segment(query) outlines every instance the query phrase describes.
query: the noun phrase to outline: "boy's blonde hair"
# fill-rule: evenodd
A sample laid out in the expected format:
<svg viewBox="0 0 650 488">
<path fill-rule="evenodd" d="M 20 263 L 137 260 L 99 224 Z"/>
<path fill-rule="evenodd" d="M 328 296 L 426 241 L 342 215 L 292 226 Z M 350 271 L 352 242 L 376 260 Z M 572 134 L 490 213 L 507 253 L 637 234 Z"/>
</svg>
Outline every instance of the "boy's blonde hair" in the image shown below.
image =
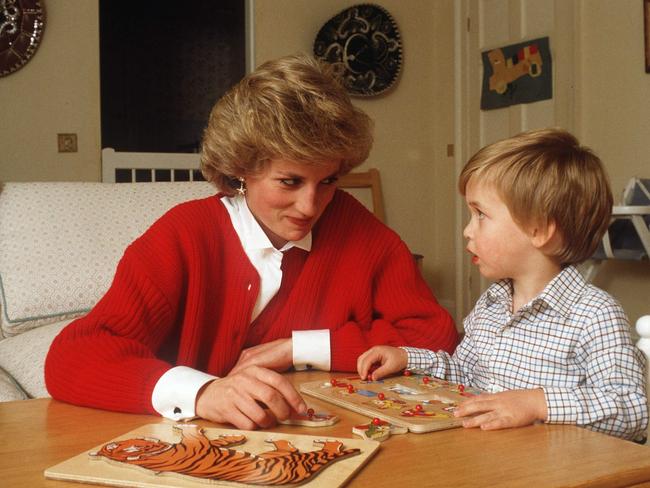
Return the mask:
<svg viewBox="0 0 650 488">
<path fill-rule="evenodd" d="M 233 195 L 233 180 L 262 172 L 269 160 L 282 158 L 294 162 L 314 164 L 341 160 L 340 174 L 344 174 L 365 161 L 372 145 L 372 121 L 364 112 L 354 107 L 345 89 L 335 76 L 331 66 L 306 55 L 299 54 L 266 62 L 228 91 L 213 107 L 202 141 L 201 168 L 206 179 L 212 182 L 225 194 Z"/>
<path fill-rule="evenodd" d="M 469 179 L 485 184 L 493 185 L 508 208 L 515 222 L 525 231 L 536 225 L 544 227 L 550 222 L 554 222 L 562 240 L 562 245 L 555 255 L 562 265 L 577 264 L 587 259 L 593 254 L 609 224 L 613 201 L 608 179 L 600 159 L 589 149 L 580 145 L 577 139 L 567 131 L 559 129 L 543 129 L 525 132 L 482 148 L 470 159 L 463 169 L 459 178 L 459 191 L 464 196 Z"/>
</svg>

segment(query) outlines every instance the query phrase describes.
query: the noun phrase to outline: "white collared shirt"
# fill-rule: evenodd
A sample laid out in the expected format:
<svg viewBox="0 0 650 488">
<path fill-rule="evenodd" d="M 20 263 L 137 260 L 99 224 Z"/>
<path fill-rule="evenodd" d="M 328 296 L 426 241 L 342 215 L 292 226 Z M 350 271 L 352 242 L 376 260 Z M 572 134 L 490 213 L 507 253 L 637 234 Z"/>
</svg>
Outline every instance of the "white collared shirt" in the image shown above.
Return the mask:
<svg viewBox="0 0 650 488">
<path fill-rule="evenodd" d="M 311 250 L 312 238 L 311 232 L 299 241 L 289 241 L 279 250 L 275 248 L 249 209 L 243 196 L 239 195 L 232 197 L 223 196 L 221 200 L 230 215 L 231 221 L 247 256 L 260 276 L 260 290 L 250 320 L 254 321 L 264 309 L 279 290 L 282 279 L 281 265 L 284 252 L 295 246 L 308 252 Z M 178 366 L 172 368 L 162 375 L 156 384 L 152 393 L 152 404 L 155 410 L 163 416 L 175 420 L 189 419 L 195 416 L 195 408 L 196 396 L 203 385 L 218 377 L 184 366 Z M 330 371 L 330 345 L 329 330 L 292 331 L 293 365 L 296 370 L 311 368 Z"/>
<path fill-rule="evenodd" d="M 295 246 L 308 252 L 311 250 L 312 239 L 311 232 L 299 241 L 289 241 L 280 249 L 275 248 L 247 206 L 245 198 L 241 196 L 234 197 L 222 197 L 221 201 L 229 212 L 233 226 L 238 236 L 246 254 L 260 276 L 260 292 L 257 298 L 251 317 L 251 322 L 256 319 L 280 288 L 282 277 L 281 265 L 284 252 Z"/>
</svg>

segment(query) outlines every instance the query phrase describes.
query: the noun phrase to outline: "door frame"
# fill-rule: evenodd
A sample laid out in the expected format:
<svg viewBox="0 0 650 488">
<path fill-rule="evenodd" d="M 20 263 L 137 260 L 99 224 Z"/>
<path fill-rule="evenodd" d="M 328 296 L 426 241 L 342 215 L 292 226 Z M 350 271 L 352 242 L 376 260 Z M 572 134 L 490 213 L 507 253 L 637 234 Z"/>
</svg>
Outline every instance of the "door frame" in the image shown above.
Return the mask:
<svg viewBox="0 0 650 488">
<path fill-rule="evenodd" d="M 479 46 L 479 18 L 482 0 L 455 0 L 454 5 L 454 59 L 454 142 L 455 152 L 454 159 L 456 182 L 467 160 L 481 145 L 479 122 L 482 70 L 481 59 L 472 52 L 473 46 Z M 582 0 L 543 0 L 552 11 L 552 26 L 547 34 L 550 38 L 553 58 L 553 125 L 565 128 L 581 138 L 581 68 L 580 64 L 582 15 L 582 9 L 589 8 Z M 488 283 L 471 263 L 469 254 L 465 252 L 465 241 L 461 234 L 468 219 L 464 201 L 461 197 L 455 199 L 455 320 L 460 325 Z M 533 124 L 531 114 L 536 110 L 533 104 L 523 109 L 510 107 L 510 132 L 514 133 Z M 515 0 L 507 0 L 511 12 L 510 25 L 521 29 L 521 17 L 527 9 Z"/>
</svg>

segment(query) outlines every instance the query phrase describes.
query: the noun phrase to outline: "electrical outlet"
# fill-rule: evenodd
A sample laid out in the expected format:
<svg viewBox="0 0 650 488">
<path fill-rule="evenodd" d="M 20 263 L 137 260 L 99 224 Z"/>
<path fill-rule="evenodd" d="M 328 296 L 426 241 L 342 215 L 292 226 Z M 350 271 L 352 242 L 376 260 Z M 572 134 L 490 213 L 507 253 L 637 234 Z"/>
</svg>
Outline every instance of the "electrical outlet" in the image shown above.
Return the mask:
<svg viewBox="0 0 650 488">
<path fill-rule="evenodd" d="M 58 138 L 58 152 L 77 152 L 77 133 L 61 133 L 57 134 Z"/>
</svg>

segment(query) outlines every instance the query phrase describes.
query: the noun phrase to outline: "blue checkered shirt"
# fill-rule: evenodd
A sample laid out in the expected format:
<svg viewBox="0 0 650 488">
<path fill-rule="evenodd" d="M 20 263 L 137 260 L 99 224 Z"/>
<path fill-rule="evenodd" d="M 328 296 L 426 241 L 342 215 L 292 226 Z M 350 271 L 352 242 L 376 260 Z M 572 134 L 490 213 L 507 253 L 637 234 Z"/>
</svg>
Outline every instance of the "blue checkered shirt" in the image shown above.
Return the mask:
<svg viewBox="0 0 650 488">
<path fill-rule="evenodd" d="M 480 298 L 464 322 L 465 337 L 452 356 L 446 353 L 406 347 L 409 369 L 422 370 L 430 375 L 490 392 L 518 389 L 544 388 L 548 412 L 547 423 L 573 424 L 628 439 L 643 438 L 648 421 L 644 373 L 645 357 L 632 342 L 628 320 L 620 305 L 611 295 L 587 283 L 575 267 L 569 266 L 561 271 L 545 288 L 542 293 L 513 314 L 511 280 L 502 280 L 492 284 Z"/>
</svg>

